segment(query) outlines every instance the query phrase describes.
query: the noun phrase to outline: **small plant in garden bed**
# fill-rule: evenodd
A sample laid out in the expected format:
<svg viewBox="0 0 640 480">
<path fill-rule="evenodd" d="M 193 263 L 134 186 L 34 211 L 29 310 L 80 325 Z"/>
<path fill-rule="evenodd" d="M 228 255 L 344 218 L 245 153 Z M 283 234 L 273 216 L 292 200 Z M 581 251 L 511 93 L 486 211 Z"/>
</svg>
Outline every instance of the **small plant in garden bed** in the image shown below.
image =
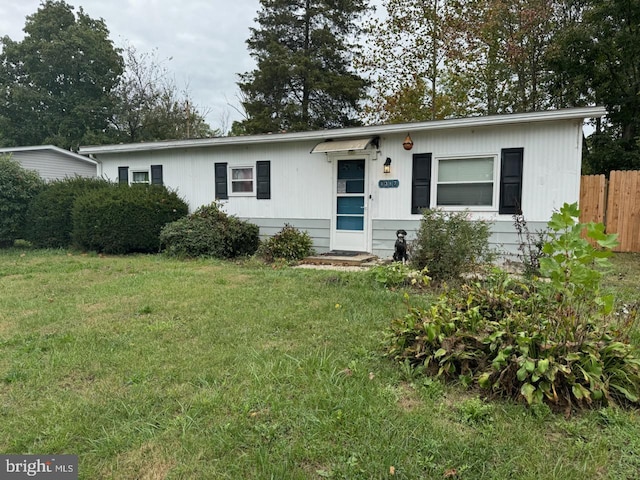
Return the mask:
<svg viewBox="0 0 640 480">
<path fill-rule="evenodd" d="M 543 248 L 548 236 L 548 230 L 539 230 L 533 233 L 529 230 L 527 222 L 522 214 L 517 214 L 513 216 L 515 229 L 518 236 L 519 243 L 518 248 L 518 258 L 522 264 L 525 276 L 540 276 L 540 261 L 544 256 Z"/>
<path fill-rule="evenodd" d="M 387 288 L 395 288 L 405 286 L 410 286 L 416 288 L 425 288 L 429 286 L 431 279 L 428 275 L 428 270 L 426 267 L 420 270 L 416 270 L 408 265 L 397 262 L 385 265 L 377 265 L 368 270 L 368 275 L 377 283 Z"/>
<path fill-rule="evenodd" d="M 387 354 L 400 361 L 422 366 L 427 373 L 449 379 L 459 380 L 466 385 L 478 385 L 494 395 L 525 399 L 528 404 L 548 403 L 558 407 L 568 408 L 610 403 L 640 405 L 640 349 L 626 342 L 628 331 L 637 319 L 635 311 L 619 310 L 615 316 L 612 296 L 601 294 L 599 285 L 602 273 L 595 266 L 606 266 L 611 247 L 615 245 L 615 237 L 604 233 L 601 225 L 578 223 L 578 206 L 565 204 L 549 221 L 549 241 L 544 245 L 540 268 L 548 280 L 516 280 L 498 269 L 483 280 L 444 293 L 430 308 L 422 309 L 409 306 L 407 315 L 393 322 L 389 332 Z M 585 228 L 587 237 L 596 241 L 602 248 L 595 248 L 580 235 Z"/>
</svg>

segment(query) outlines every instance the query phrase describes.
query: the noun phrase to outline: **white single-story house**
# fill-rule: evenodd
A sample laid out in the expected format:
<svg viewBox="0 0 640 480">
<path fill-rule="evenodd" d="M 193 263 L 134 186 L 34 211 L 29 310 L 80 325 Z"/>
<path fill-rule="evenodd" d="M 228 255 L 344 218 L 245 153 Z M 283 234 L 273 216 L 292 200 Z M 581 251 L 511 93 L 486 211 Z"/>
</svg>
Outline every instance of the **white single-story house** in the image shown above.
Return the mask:
<svg viewBox="0 0 640 480">
<path fill-rule="evenodd" d="M 162 183 L 177 192 L 187 201 L 191 210 L 219 199 L 228 213 L 257 224 L 263 236 L 276 234 L 286 223 L 308 232 L 318 253 L 330 251 L 359 251 L 372 253 L 384 258 L 392 255 L 396 229 L 405 229 L 410 237 L 418 230 L 422 209 L 467 210 L 473 218 L 492 220 L 493 224 L 492 242 L 506 253 L 518 250 L 513 215 L 522 211 L 532 232 L 544 226 L 553 212 L 565 202 L 577 202 L 579 198 L 584 119 L 603 116 L 607 111 L 599 106 L 550 111 L 317 131 L 83 147 L 78 152 L 98 162 L 98 175 L 122 182 Z"/>
<path fill-rule="evenodd" d="M 28 170 L 34 170 L 46 181 L 58 180 L 66 178 L 72 178 L 76 176 L 85 177 L 97 177 L 97 162 L 85 156 L 51 145 L 44 145 L 42 146 L 35 146 L 4 148 L 0 148 L 0 155 L 10 155 L 12 159 L 16 161 L 24 168 Z"/>
</svg>

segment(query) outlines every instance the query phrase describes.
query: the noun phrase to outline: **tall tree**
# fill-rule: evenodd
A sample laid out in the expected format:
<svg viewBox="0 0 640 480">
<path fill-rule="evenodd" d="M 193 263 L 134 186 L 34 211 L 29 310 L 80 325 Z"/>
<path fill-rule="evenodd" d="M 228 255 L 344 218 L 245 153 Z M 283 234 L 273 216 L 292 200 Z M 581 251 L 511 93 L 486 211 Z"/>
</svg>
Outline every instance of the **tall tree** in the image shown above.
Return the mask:
<svg viewBox="0 0 640 480">
<path fill-rule="evenodd" d="M 565 83 L 559 85 L 560 92 L 568 94 L 564 101 L 577 103 L 586 99 L 606 106 L 608 111 L 607 122 L 596 123 L 596 132 L 589 140 L 589 148 L 584 165 L 586 173 L 606 173 L 614 169 L 640 169 L 640 147 L 638 143 L 640 135 L 640 3 L 636 0 L 584 0 L 572 4 L 580 7 L 575 14 L 576 20 L 565 29 L 559 38 L 554 66 L 557 71 L 564 74 Z"/>
<path fill-rule="evenodd" d="M 467 26 L 464 42 L 456 51 L 461 77 L 471 86 L 470 97 L 479 106 L 478 113 L 489 114 L 535 111 L 549 107 L 549 96 L 547 92 L 548 72 L 546 61 L 547 51 L 554 34 L 555 25 L 553 21 L 553 0 L 469 0 L 459 3 L 457 20 Z"/>
<path fill-rule="evenodd" d="M 427 0 L 419 2 L 412 0 L 385 0 L 386 18 L 370 20 L 367 28 L 370 38 L 367 51 L 359 64 L 371 77 L 374 89 L 373 101 L 368 106 L 368 121 L 404 121 L 423 120 L 456 116 L 538 110 L 547 107 L 545 53 L 553 31 L 551 0 Z"/>
<path fill-rule="evenodd" d="M 502 104 L 498 106 L 497 111 L 508 111 L 521 112 L 542 110 L 549 106 L 549 97 L 546 93 L 547 71 L 545 61 L 545 57 L 554 32 L 552 0 L 492 0 L 489 13 L 486 38 L 490 39 L 487 43 L 495 48 L 496 39 L 501 39 L 501 47 L 496 48 L 498 55 L 502 60 L 502 71 L 511 73 Z"/>
<path fill-rule="evenodd" d="M 114 113 L 111 120 L 111 126 L 114 131 L 114 141 L 131 142 L 209 137 L 219 135 L 220 131 L 213 131 L 205 121 L 204 116 L 194 105 L 187 90 L 181 93 L 163 63 L 159 61 L 155 52 L 141 54 L 131 45 L 127 45 L 124 49 L 125 70 L 114 90 Z"/>
<path fill-rule="evenodd" d="M 417 2 L 413 0 L 383 0 L 383 7 L 386 11 L 385 18 L 375 17 L 366 23 L 365 30 L 368 38 L 365 52 L 358 60 L 358 65 L 371 79 L 374 93 L 365 110 L 366 120 L 370 123 L 414 121 L 441 118 L 450 115 L 450 109 L 443 92 L 444 76 L 448 46 L 454 42 L 458 32 L 451 28 L 450 18 L 451 10 L 445 0 L 428 0 Z"/>
<path fill-rule="evenodd" d="M 8 146 L 50 143 L 65 148 L 74 148 L 83 143 L 98 143 L 104 139 L 113 105 L 111 93 L 123 68 L 122 59 L 109 37 L 109 32 L 103 20 L 93 20 L 80 8 L 77 15 L 73 12 L 74 8 L 63 1 L 46 0 L 40 6 L 37 12 L 27 17 L 24 29 L 25 36 L 22 41 L 15 42 L 6 36 L 1 40 L 0 69 L 0 142 Z"/>
<path fill-rule="evenodd" d="M 366 9 L 366 0 L 260 0 L 261 9 L 256 20 L 260 27 L 251 29 L 251 35 L 247 42 L 250 51 L 257 64 L 257 68 L 251 72 L 240 75 L 239 87 L 246 119 L 233 125 L 233 133 L 261 133 L 275 131 L 298 131 L 358 125 L 357 115 L 359 103 L 365 94 L 366 82 L 351 71 L 351 57 L 354 46 L 351 40 L 356 32 L 357 20 Z"/>
</svg>

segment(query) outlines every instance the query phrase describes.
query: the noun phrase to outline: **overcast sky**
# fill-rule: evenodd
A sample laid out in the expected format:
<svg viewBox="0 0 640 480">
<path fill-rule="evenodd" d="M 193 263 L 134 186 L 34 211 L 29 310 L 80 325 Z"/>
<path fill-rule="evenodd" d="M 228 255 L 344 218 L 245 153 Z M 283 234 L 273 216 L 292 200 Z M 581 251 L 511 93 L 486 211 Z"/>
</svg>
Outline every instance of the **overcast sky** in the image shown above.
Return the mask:
<svg viewBox="0 0 640 480">
<path fill-rule="evenodd" d="M 115 45 L 121 47 L 128 43 L 132 44 L 140 54 L 157 49 L 157 56 L 172 73 L 178 89 L 188 88 L 191 97 L 201 113 L 208 111 L 207 120 L 212 128 L 230 127 L 232 121 L 242 118 L 233 108 L 239 108 L 237 81 L 237 74 L 253 70 L 254 64 L 247 51 L 245 42 L 249 35 L 259 8 L 259 0 L 65 0 L 77 11 L 80 5 L 90 17 L 104 19 Z M 26 16 L 35 13 L 40 5 L 40 0 L 0 0 L 0 37 L 7 35 L 14 41 L 22 40 Z M 223 121 L 226 114 L 228 121 Z"/>
</svg>

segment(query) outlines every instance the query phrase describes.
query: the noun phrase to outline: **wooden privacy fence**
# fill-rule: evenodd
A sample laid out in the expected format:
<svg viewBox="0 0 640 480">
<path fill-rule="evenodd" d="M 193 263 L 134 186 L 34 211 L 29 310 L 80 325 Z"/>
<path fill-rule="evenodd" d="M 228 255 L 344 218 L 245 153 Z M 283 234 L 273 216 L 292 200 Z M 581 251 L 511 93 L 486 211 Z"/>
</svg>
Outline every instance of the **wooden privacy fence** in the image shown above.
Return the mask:
<svg viewBox="0 0 640 480">
<path fill-rule="evenodd" d="M 640 171 L 611 171 L 608 183 L 604 175 L 581 176 L 580 200 L 581 222 L 593 221 L 605 224 L 607 233 L 617 233 L 619 245 L 615 250 L 621 252 L 640 252 Z"/>
</svg>

